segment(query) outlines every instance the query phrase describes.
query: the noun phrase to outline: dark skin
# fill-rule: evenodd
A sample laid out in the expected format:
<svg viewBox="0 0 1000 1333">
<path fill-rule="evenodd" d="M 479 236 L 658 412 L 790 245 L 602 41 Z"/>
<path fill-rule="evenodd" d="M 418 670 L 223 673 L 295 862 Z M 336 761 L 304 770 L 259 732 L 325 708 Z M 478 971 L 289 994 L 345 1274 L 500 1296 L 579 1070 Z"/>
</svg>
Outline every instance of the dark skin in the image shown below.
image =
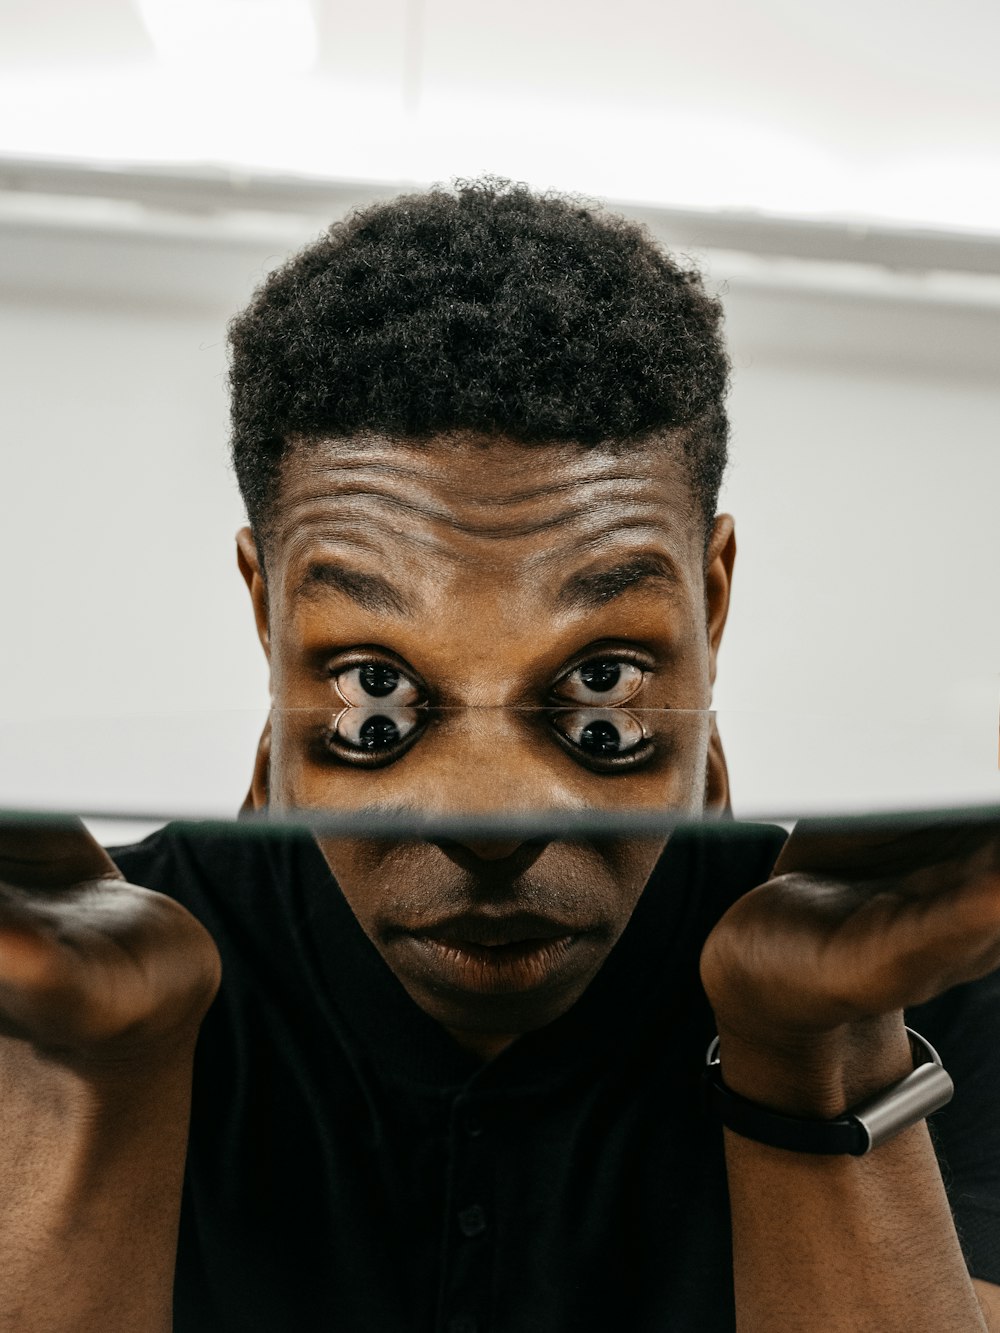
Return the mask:
<svg viewBox="0 0 1000 1333">
<path fill-rule="evenodd" d="M 464 813 L 602 806 L 669 806 L 693 812 L 727 799 L 721 751 L 706 714 L 726 612 L 735 547 L 731 518 L 717 518 L 705 560 L 703 525 L 691 502 L 682 463 L 660 445 L 636 453 L 506 445 L 501 449 L 471 442 L 403 447 L 391 443 L 310 445 L 307 466 L 287 467 L 264 579 L 249 529 L 239 533 L 240 562 L 270 665 L 275 722 L 270 751 L 270 803 L 276 807 L 348 808 L 376 803 Z M 464 843 L 323 842 L 323 851 L 359 922 L 416 1003 L 484 1059 L 568 1009 L 591 981 L 628 921 L 664 843 L 630 841 L 499 843 L 471 840 Z M 680 710 L 668 761 L 650 762 L 597 772 L 554 735 L 541 709 L 582 705 L 623 706 Z M 440 709 L 436 725 L 394 760 L 372 769 L 315 744 L 316 729 L 351 702 L 365 705 L 362 671 L 386 665 L 399 674 L 395 689 L 373 702 Z M 572 941 L 528 962 L 520 985 L 516 967 L 456 967 L 419 943 L 416 934 L 470 911 L 500 918 L 532 912 Z M 477 989 L 463 984 L 476 971 Z"/>
<path fill-rule="evenodd" d="M 125 883 L 110 859 L 79 823 L 60 828 L 0 827 L 0 1329 L 25 1333 L 170 1333 L 172 1290 L 195 1041 L 220 979 L 219 955 L 209 934 L 184 908 L 162 895 Z"/>
<path fill-rule="evenodd" d="M 683 471 L 666 448 L 620 454 L 466 443 L 422 447 L 325 445 L 292 456 L 265 583 L 248 531 L 239 535 L 240 561 L 273 673 L 275 732 L 262 747 L 251 800 L 280 806 L 419 802 L 449 811 L 593 805 L 725 805 L 727 787 L 718 739 L 710 729 L 682 725 L 666 761 L 598 773 L 546 728 L 552 704 L 586 684 L 583 664 L 619 655 L 628 698 L 603 701 L 641 718 L 642 705 L 705 718 L 726 613 L 735 551 L 730 518 L 717 518 L 706 558 Z M 125 883 L 80 827 L 56 835 L 21 829 L 0 843 L 0 1327 L 23 1333 L 167 1333 L 194 1039 L 219 980 L 218 954 L 202 927 L 170 900 Z M 921 844 L 818 843 L 796 829 L 771 881 L 735 904 L 705 942 L 701 972 L 720 1030 L 723 1075 L 738 1093 L 797 1115 L 831 1116 L 909 1069 L 901 1009 L 1000 965 L 1000 833 L 993 827 Z M 484 1059 L 573 1004 L 623 929 L 661 847 L 472 841 L 394 847 L 335 841 L 323 849 L 356 915 L 410 994 Z M 726 1136 L 739 1333 L 965 1333 L 1000 1328 L 1000 1290 L 968 1278 L 926 1127 L 918 1124 L 862 1159 L 805 1157 Z M 512 908 L 568 917 L 581 942 L 490 996 L 472 984 L 435 991 L 426 957 L 420 966 L 394 931 L 465 908 Z M 332 749 L 318 762 L 312 718 L 334 733 L 366 662 L 390 657 L 403 678 L 411 668 L 430 705 L 460 710 L 391 761 L 368 768 Z M 305 597 L 296 594 L 316 552 L 338 557 L 339 569 Z M 557 595 L 566 583 L 601 596 L 569 605 Z M 576 577 L 618 566 L 619 574 L 605 587 Z"/>
</svg>

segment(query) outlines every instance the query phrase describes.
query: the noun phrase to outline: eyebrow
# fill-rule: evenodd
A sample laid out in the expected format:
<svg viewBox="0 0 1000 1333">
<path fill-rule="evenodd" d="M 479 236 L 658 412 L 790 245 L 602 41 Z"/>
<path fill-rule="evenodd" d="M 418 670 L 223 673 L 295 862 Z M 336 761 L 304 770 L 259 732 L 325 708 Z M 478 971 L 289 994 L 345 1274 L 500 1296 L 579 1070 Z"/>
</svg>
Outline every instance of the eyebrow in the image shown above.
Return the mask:
<svg viewBox="0 0 1000 1333">
<path fill-rule="evenodd" d="M 294 590 L 294 597 L 311 597 L 328 588 L 347 596 L 362 608 L 371 612 L 398 615 L 411 615 L 414 609 L 413 602 L 385 577 L 378 574 L 364 572 L 335 560 L 323 559 L 310 562 Z"/>
<path fill-rule="evenodd" d="M 591 610 L 604 606 L 627 591 L 649 580 L 660 580 L 672 590 L 679 589 L 681 581 L 675 562 L 665 555 L 648 552 L 597 572 L 574 574 L 563 583 L 557 595 L 557 605 L 563 609 Z"/>
</svg>

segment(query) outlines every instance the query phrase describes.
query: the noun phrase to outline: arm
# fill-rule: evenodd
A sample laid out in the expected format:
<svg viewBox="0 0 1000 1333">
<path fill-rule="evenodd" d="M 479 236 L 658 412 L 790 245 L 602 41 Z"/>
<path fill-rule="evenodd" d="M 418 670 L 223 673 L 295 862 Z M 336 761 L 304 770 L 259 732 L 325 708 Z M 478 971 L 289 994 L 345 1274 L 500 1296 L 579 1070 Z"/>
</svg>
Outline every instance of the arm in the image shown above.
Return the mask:
<svg viewBox="0 0 1000 1333">
<path fill-rule="evenodd" d="M 80 827 L 62 831 L 0 830 L 0 1333 L 170 1333 L 174 1261 L 189 1113 L 192 1058 L 200 1023 L 219 982 L 218 954 L 208 934 L 178 903 L 124 882 L 103 852 Z"/>
<path fill-rule="evenodd" d="M 980 1333 L 1000 1327 L 986 1318 L 965 1265 L 931 1140 L 923 1121 L 863 1157 L 814 1156 L 767 1147 L 725 1130 L 727 1170 L 731 1195 L 737 1323 L 740 1333 L 944 1333 Z M 802 1064 L 747 1048 L 738 1040 L 721 1041 L 726 1083 L 746 1097 L 794 1115 L 830 1118 L 904 1075 L 912 1065 L 901 1016 L 828 1052 L 828 1064 L 816 1081 L 802 1079 Z"/>
<path fill-rule="evenodd" d="M 6 1040 L 0 1049 L 0 1079 L 3 1088 L 0 1124 L 0 1330 L 9 1333 L 170 1333 L 172 1286 L 190 1091 L 190 1052 L 180 1052 L 157 1067 L 131 1068 L 113 1079 L 88 1077 L 41 1064 L 24 1043 Z"/>
<path fill-rule="evenodd" d="M 721 1070 L 727 1085 L 749 1099 L 795 1116 L 831 1118 L 906 1074 L 912 1066 L 901 1010 L 1000 966 L 1000 840 L 995 829 L 931 829 L 926 835 L 852 840 L 812 837 L 802 825 L 782 855 L 773 880 L 739 901 L 716 927 L 703 952 L 702 974 L 719 1025 Z M 928 1131 L 922 1122 L 862 1157 L 813 1156 L 766 1147 L 726 1131 L 726 1158 L 732 1207 L 737 1326 L 741 1333 L 978 1333 L 996 1328 L 996 1288 L 969 1279 Z"/>
</svg>

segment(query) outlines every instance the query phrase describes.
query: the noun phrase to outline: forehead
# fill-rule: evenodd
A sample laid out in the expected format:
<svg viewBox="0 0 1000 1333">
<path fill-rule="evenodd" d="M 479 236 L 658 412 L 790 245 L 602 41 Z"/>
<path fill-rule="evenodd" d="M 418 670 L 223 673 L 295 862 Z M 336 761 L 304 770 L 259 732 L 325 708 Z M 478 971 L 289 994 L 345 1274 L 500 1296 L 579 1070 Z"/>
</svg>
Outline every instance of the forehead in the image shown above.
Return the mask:
<svg viewBox="0 0 1000 1333">
<path fill-rule="evenodd" d="M 410 585 L 489 582 L 522 580 L 541 593 L 549 580 L 594 561 L 640 552 L 659 553 L 682 580 L 701 577 L 702 531 L 682 458 L 669 442 L 655 441 L 638 446 L 585 448 L 561 444 L 532 445 L 459 437 L 406 444 L 387 440 L 311 441 L 293 445 L 284 463 L 268 555 L 284 596 L 294 597 L 316 560 L 326 555 L 387 565 Z"/>
</svg>

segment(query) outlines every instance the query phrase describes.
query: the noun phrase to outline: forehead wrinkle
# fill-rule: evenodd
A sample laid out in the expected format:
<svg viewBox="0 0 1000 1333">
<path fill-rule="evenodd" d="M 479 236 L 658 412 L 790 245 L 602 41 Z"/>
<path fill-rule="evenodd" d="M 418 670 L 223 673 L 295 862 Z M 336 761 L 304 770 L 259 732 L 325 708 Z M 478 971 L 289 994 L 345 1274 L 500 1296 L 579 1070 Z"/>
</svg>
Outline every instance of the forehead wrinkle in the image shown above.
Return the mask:
<svg viewBox="0 0 1000 1333">
<path fill-rule="evenodd" d="M 428 470 L 421 458 L 412 464 L 396 456 L 390 461 L 373 463 L 370 457 L 336 463 L 311 464 L 300 456 L 300 468 L 288 481 L 285 533 L 286 548 L 296 554 L 312 543 L 354 545 L 384 560 L 396 558 L 402 549 L 455 564 L 484 558 L 472 548 L 457 549 L 449 538 L 456 535 L 473 541 L 514 542 L 551 534 L 544 550 L 522 551 L 522 566 L 536 568 L 588 552 L 598 552 L 623 532 L 636 533 L 644 527 L 662 542 L 676 489 L 663 496 L 660 480 L 625 469 L 621 457 L 601 460 L 603 468 L 590 469 L 586 477 L 555 478 L 500 497 L 454 485 L 445 469 Z M 452 497 L 471 497 L 473 510 L 489 512 L 457 514 L 427 491 L 441 478 L 447 479 Z M 548 515 L 516 514 L 510 511 L 557 496 L 573 496 L 570 506 Z M 510 516 L 498 522 L 498 507 Z M 396 487 L 405 484 L 410 488 L 403 494 Z"/>
<path fill-rule="evenodd" d="M 444 521 L 448 518 L 448 512 L 428 504 L 423 504 L 410 493 L 404 496 L 362 485 L 338 484 L 335 489 L 325 495 L 312 495 L 304 505 L 307 509 L 313 506 L 333 505 L 340 501 L 350 500 L 352 508 L 356 508 L 358 502 L 369 502 L 395 510 L 415 513 L 423 517 Z"/>
<path fill-rule="evenodd" d="M 358 504 L 356 494 L 336 496 L 315 496 L 287 515 L 282 535 L 287 546 L 289 564 L 295 564 L 312 545 L 331 546 L 353 546 L 385 560 L 391 557 L 391 552 L 377 542 L 379 537 L 389 537 L 393 546 L 400 543 L 424 551 L 437 549 L 439 543 L 418 529 L 401 527 L 386 516 L 385 506 Z M 349 498 L 351 502 L 339 506 L 330 502 Z"/>
<path fill-rule="evenodd" d="M 582 516 L 592 517 L 596 503 L 606 508 L 608 502 L 582 501 L 571 508 L 541 519 L 514 521 L 503 524 L 469 521 L 445 510 L 423 505 L 413 499 L 380 493 L 360 488 L 342 487 L 333 495 L 315 499 L 316 506 L 328 506 L 322 520 L 325 527 L 340 526 L 345 520 L 336 515 L 335 510 L 338 500 L 350 505 L 349 520 L 356 522 L 364 513 L 367 522 L 377 519 L 380 511 L 411 515 L 468 536 L 501 539 L 525 537 L 571 525 Z M 417 544 L 434 545 L 432 541 L 388 524 L 386 528 L 396 538 L 409 539 Z M 306 515 L 299 515 L 295 521 L 296 530 L 308 519 L 308 510 Z M 492 509 L 490 501 L 482 503 Z"/>
<path fill-rule="evenodd" d="M 458 484 L 451 473 L 395 464 L 378 465 L 366 462 L 355 465 L 333 465 L 303 468 L 298 475 L 304 481 L 328 476 L 332 484 L 326 498 L 333 500 L 341 496 L 372 500 L 394 508 L 453 525 L 463 530 L 480 531 L 479 525 L 470 525 L 454 514 L 447 502 L 451 499 L 458 503 L 491 510 L 513 508 L 566 494 L 586 496 L 588 504 L 597 503 L 601 491 L 628 488 L 623 500 L 648 486 L 649 479 L 637 474 L 634 469 L 556 479 L 503 494 L 491 489 L 485 493 L 481 487 L 471 488 Z M 401 492 L 376 482 L 392 479 L 406 482 L 405 490 Z M 413 481 L 425 483 L 423 490 L 427 498 L 422 500 L 419 487 L 414 490 Z M 436 489 L 444 494 L 426 495 Z"/>
<path fill-rule="evenodd" d="M 665 530 L 663 523 L 647 516 L 636 515 L 629 519 L 622 519 L 589 535 L 579 533 L 558 547 L 539 552 L 534 563 L 541 566 L 576 560 L 583 552 L 599 555 L 617 556 L 624 560 L 640 552 L 639 540 L 643 540 L 647 547 L 663 554 L 681 571 L 684 563 L 664 544 Z M 630 539 L 623 543 L 621 539 L 627 533 Z"/>
<path fill-rule="evenodd" d="M 642 463 L 668 456 L 658 448 L 653 456 L 648 449 L 624 458 L 619 450 L 611 453 L 594 450 L 555 451 L 550 447 L 519 446 L 532 462 L 546 463 L 548 475 L 542 483 L 515 490 L 509 495 L 484 495 L 477 482 L 468 488 L 459 484 L 454 466 L 429 465 L 435 449 L 415 451 L 412 446 L 391 444 L 391 458 L 372 457 L 371 445 L 348 447 L 348 455 L 324 461 L 309 453 L 293 448 L 285 458 L 283 468 L 285 485 L 297 477 L 324 475 L 354 475 L 399 478 L 409 484 L 416 480 L 447 486 L 458 500 L 465 502 L 505 506 L 581 488 L 586 485 L 641 481 Z M 459 467 L 470 460 L 468 454 L 459 447 L 446 452 L 447 459 L 458 458 Z M 515 483 L 521 471 L 515 464 L 507 474 Z M 347 442 L 325 441 L 329 447 L 344 449 Z M 568 467 L 576 469 L 575 474 L 567 477 L 557 476 Z M 400 461 L 408 454 L 413 462 Z"/>
</svg>

